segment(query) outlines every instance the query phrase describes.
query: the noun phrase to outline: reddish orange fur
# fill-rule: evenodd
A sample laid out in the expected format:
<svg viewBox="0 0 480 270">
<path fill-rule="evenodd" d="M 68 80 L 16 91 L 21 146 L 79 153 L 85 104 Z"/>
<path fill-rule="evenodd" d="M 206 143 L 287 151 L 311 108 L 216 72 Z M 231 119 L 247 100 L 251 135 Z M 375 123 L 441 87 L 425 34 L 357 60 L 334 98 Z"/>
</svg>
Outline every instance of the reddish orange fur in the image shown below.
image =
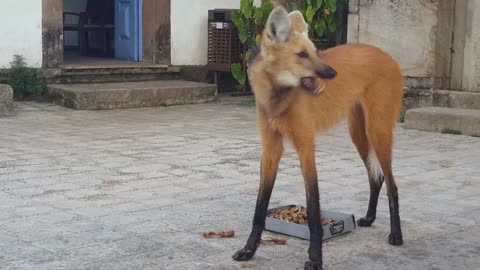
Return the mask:
<svg viewBox="0 0 480 270">
<path fill-rule="evenodd" d="M 343 45 L 318 53 L 322 60 L 337 71 L 337 77 L 331 80 L 322 80 L 318 83 L 327 85 L 322 94 L 315 96 L 300 88 L 292 90 L 290 94 L 278 104 L 271 104 L 271 98 L 275 91 L 271 73 L 275 74 L 276 66 L 264 67 L 262 56 L 258 57 L 251 67 L 250 73 L 252 87 L 258 103 L 258 116 L 265 119 L 259 122 L 269 125 L 271 129 L 279 131 L 284 137 L 293 138 L 296 133 L 310 133 L 314 135 L 327 131 L 334 126 L 353 109 L 356 104 L 361 104 L 364 111 L 367 123 L 371 126 L 371 133 L 391 133 L 399 116 L 403 92 L 403 79 L 398 64 L 388 55 L 379 49 L 368 45 Z M 277 107 L 275 115 L 269 115 L 272 110 L 272 106 Z"/>
</svg>

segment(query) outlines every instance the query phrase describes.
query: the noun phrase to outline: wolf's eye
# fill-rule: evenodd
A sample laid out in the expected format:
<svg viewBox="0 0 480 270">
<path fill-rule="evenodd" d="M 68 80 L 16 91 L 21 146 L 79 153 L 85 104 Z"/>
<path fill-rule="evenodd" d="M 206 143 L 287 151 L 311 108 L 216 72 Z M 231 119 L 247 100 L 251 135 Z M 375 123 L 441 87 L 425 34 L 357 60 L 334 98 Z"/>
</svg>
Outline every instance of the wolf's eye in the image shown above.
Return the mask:
<svg viewBox="0 0 480 270">
<path fill-rule="evenodd" d="M 307 52 L 305 51 L 303 51 L 296 54 L 301 58 L 308 58 L 309 56 Z"/>
</svg>

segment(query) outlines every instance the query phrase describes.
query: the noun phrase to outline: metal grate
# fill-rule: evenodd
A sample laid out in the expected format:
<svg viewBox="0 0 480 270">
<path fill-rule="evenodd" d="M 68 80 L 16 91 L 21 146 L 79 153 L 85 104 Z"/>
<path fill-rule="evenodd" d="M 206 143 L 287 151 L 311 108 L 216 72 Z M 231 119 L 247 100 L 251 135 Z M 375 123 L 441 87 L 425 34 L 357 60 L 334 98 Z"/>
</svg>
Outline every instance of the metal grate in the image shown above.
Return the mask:
<svg viewBox="0 0 480 270">
<path fill-rule="evenodd" d="M 210 20 L 208 30 L 208 69 L 212 71 L 222 71 L 229 72 L 231 64 L 236 63 L 240 63 L 241 45 L 240 41 L 238 37 L 238 33 L 232 21 L 214 21 Z"/>
</svg>

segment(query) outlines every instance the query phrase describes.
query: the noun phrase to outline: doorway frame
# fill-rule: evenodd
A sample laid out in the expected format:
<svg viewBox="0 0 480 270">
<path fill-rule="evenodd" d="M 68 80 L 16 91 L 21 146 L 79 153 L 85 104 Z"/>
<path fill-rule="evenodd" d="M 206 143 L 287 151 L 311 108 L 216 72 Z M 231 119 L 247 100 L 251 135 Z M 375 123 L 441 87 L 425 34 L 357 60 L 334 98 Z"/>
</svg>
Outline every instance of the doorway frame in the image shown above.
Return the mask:
<svg viewBox="0 0 480 270">
<path fill-rule="evenodd" d="M 143 0 L 143 8 L 142 12 L 143 30 L 141 34 L 143 42 L 143 63 L 156 64 L 171 64 L 171 29 L 170 25 L 171 5 L 171 0 Z M 42 40 L 43 68 L 57 68 L 63 64 L 64 57 L 63 36 L 63 4 L 64 0 L 42 0 Z"/>
</svg>

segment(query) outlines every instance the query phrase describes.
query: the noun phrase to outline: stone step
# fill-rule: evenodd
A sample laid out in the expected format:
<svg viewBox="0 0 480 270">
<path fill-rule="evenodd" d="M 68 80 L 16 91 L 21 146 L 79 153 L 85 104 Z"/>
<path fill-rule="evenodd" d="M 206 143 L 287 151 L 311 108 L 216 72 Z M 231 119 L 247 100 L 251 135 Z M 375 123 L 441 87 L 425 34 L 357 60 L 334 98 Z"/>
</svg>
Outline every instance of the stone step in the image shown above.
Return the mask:
<svg viewBox="0 0 480 270">
<path fill-rule="evenodd" d="M 94 83 L 117 82 L 142 81 L 151 80 L 175 80 L 180 78 L 180 68 L 178 67 L 154 65 L 144 65 L 140 66 L 101 66 L 97 67 L 93 66 L 65 66 L 58 70 L 53 71 L 47 78 L 48 83 L 64 84 L 71 83 Z"/>
<path fill-rule="evenodd" d="M 420 89 L 412 89 L 406 88 L 404 96 L 404 110 L 420 107 L 443 107 L 465 109 L 469 109 L 480 110 L 480 92 L 472 92 L 448 90 Z"/>
<path fill-rule="evenodd" d="M 91 110 L 133 108 L 141 107 L 164 106 L 186 104 L 201 103 L 215 100 L 217 90 L 216 85 L 178 80 L 166 80 L 162 81 L 150 81 L 115 83 L 72 84 L 48 84 L 48 90 L 50 95 L 54 102 L 59 105 L 78 110 Z"/>
<path fill-rule="evenodd" d="M 446 132 L 447 130 L 460 132 L 464 135 L 480 135 L 480 110 L 478 110 L 437 107 L 426 107 L 422 108 L 411 109 L 406 112 L 405 119 L 405 127 L 409 129 L 440 132 Z"/>
</svg>

